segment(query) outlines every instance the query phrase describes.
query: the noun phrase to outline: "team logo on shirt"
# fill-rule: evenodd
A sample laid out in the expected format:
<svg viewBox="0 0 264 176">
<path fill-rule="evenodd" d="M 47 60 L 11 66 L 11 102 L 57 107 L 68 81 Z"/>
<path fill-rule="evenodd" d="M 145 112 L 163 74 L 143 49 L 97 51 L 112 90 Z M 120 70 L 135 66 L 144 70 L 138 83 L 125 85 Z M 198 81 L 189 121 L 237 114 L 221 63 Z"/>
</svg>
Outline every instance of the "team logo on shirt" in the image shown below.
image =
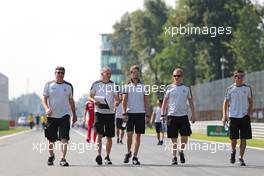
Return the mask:
<svg viewBox="0 0 264 176">
<path fill-rule="evenodd" d="M 64 92 L 68 91 L 66 90 L 68 89 L 64 88 Z"/>
<path fill-rule="evenodd" d="M 243 92 L 245 95 L 247 93 L 245 89 Z"/>
<path fill-rule="evenodd" d="M 186 90 L 183 90 L 183 93 L 186 93 Z"/>
</svg>

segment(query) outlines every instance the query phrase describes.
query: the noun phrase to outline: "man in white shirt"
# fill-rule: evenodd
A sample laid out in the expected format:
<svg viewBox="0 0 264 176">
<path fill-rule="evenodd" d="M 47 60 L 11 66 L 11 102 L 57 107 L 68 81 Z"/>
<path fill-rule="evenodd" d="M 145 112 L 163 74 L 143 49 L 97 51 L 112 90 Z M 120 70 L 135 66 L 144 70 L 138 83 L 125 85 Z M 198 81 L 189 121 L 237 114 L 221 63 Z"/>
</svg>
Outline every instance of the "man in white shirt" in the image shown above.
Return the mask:
<svg viewBox="0 0 264 176">
<path fill-rule="evenodd" d="M 233 165 L 235 162 L 237 139 L 241 138 L 240 139 L 240 152 L 239 165 L 244 166 L 246 165 L 243 158 L 245 152 L 246 146 L 246 140 L 252 138 L 252 131 L 250 121 L 250 116 L 252 112 L 253 106 L 253 101 L 252 92 L 251 88 L 244 83 L 244 79 L 245 75 L 242 70 L 236 70 L 234 73 L 234 84 L 228 87 L 226 93 L 223 105 L 223 116 L 222 120 L 224 127 L 227 122 L 229 116 L 230 122 L 229 128 L 230 132 L 230 135 L 232 150 L 230 161 Z M 228 109 L 228 114 L 226 113 Z"/>
<path fill-rule="evenodd" d="M 123 99 L 122 103 L 123 111 L 123 117 L 125 122 L 127 122 L 127 149 L 128 151 L 125 156 L 124 163 L 129 163 L 129 160 L 132 156 L 132 152 L 131 150 L 132 148 L 134 132 L 135 132 L 134 147 L 132 162 L 133 165 L 140 165 L 140 163 L 137 157 L 141 141 L 141 135 L 145 133 L 145 121 L 147 124 L 150 120 L 150 118 L 148 114 L 148 92 L 146 89 L 145 85 L 141 82 L 140 83 L 139 74 L 139 68 L 137 65 L 133 65 L 130 69 L 130 73 L 131 79 L 129 83 L 127 84 L 123 93 Z"/>
<path fill-rule="evenodd" d="M 54 152 L 54 145 L 55 141 L 60 140 L 62 153 L 61 159 L 59 164 L 62 166 L 69 166 L 69 164 L 64 157 L 66 156 L 68 140 L 70 139 L 69 135 L 70 127 L 70 107 L 72 112 L 72 121 L 73 125 L 77 120 L 77 117 L 75 109 L 75 105 L 73 97 L 73 87 L 69 82 L 64 81 L 64 77 L 65 71 L 64 67 L 56 67 L 55 72 L 55 80 L 47 82 L 44 89 L 43 96 L 43 104 L 47 117 L 47 122 L 45 132 L 45 136 L 49 142 L 49 152 L 50 156 L 47 163 L 48 165 L 52 165 L 55 159 Z"/>
<path fill-rule="evenodd" d="M 101 155 L 102 145 L 102 139 L 105 135 L 107 139 L 106 146 L 106 155 L 104 159 L 105 164 L 108 165 L 112 164 L 112 161 L 110 159 L 110 154 L 112 146 L 112 139 L 115 135 L 115 113 L 119 102 L 118 95 L 117 87 L 116 87 L 115 83 L 110 80 L 111 76 L 111 72 L 110 68 L 106 67 L 101 70 L 101 80 L 97 81 L 93 83 L 90 91 L 89 100 L 95 103 L 95 120 L 94 127 L 97 134 L 97 154 L 96 161 L 98 165 L 102 165 L 102 159 Z M 104 99 L 107 103 L 107 105 L 103 104 L 96 99 L 96 97 L 100 97 Z"/>
<path fill-rule="evenodd" d="M 165 94 L 164 99 L 162 106 L 161 117 L 165 117 L 167 112 L 168 115 L 167 120 L 167 134 L 168 138 L 171 138 L 173 149 L 173 154 L 172 165 L 178 165 L 177 158 L 177 144 L 178 132 L 181 136 L 181 148 L 179 153 L 180 157 L 180 162 L 185 164 L 185 159 L 183 151 L 188 140 L 188 136 L 190 136 L 192 132 L 191 129 L 188 116 L 188 103 L 189 103 L 192 115 L 191 118 L 192 123 L 196 122 L 195 121 L 195 112 L 194 108 L 193 99 L 190 87 L 185 86 L 183 83 L 183 78 L 184 74 L 182 68 L 176 68 L 173 73 L 174 83 L 168 86 Z"/>
<path fill-rule="evenodd" d="M 151 124 L 155 123 L 155 127 L 157 135 L 158 143 L 157 145 L 163 145 L 164 136 L 165 128 L 165 119 L 161 117 L 161 108 L 163 100 L 157 100 L 157 104 L 153 109 L 153 110 L 151 118 Z"/>
</svg>

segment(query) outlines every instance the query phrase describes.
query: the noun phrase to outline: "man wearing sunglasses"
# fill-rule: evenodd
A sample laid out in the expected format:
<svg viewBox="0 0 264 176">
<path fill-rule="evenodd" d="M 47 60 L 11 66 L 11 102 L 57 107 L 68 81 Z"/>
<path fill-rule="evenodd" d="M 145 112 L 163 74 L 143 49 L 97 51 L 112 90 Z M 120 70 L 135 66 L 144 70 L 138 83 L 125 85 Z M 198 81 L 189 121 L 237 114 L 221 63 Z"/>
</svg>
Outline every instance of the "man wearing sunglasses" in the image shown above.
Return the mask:
<svg viewBox="0 0 264 176">
<path fill-rule="evenodd" d="M 246 147 L 246 140 L 252 138 L 252 133 L 250 121 L 250 115 L 252 111 L 253 105 L 253 100 L 251 88 L 244 83 L 244 79 L 245 73 L 241 70 L 236 70 L 234 73 L 234 84 L 228 87 L 226 93 L 223 105 L 223 117 L 222 119 L 223 125 L 226 125 L 229 116 L 230 123 L 229 127 L 231 143 L 232 150 L 230 160 L 232 164 L 236 162 L 236 151 L 237 139 L 241 138 L 240 139 L 240 157 L 238 162 L 241 167 L 246 165 L 243 159 Z M 228 114 L 226 113 L 228 109 Z"/>
<path fill-rule="evenodd" d="M 69 166 L 69 164 L 65 158 L 67 151 L 67 145 L 70 138 L 69 136 L 70 126 L 70 107 L 72 112 L 72 121 L 73 125 L 77 120 L 77 117 L 75 109 L 75 105 L 73 97 L 73 87 L 69 82 L 64 81 L 64 77 L 65 71 L 64 67 L 56 67 L 55 72 L 55 80 L 50 82 L 46 83 L 43 94 L 43 104 L 47 117 L 47 122 L 45 130 L 45 136 L 49 142 L 49 152 L 50 156 L 49 156 L 47 164 L 52 166 L 55 159 L 54 152 L 54 143 L 59 139 L 61 143 L 61 159 L 59 163 L 62 166 Z"/>
<path fill-rule="evenodd" d="M 180 149 L 179 154 L 181 163 L 185 163 L 185 159 L 183 151 L 188 140 L 188 136 L 190 136 L 192 132 L 191 129 L 188 116 L 188 101 L 192 114 L 191 119 L 192 123 L 195 123 L 195 112 L 194 108 L 193 99 L 190 87 L 185 86 L 183 83 L 183 70 L 180 68 L 176 68 L 173 73 L 174 83 L 169 85 L 166 92 L 164 96 L 164 100 L 162 105 L 161 116 L 164 119 L 167 113 L 167 134 L 168 138 L 171 138 L 173 154 L 172 165 L 178 165 L 177 156 L 177 150 L 178 152 L 177 144 L 177 140 L 179 132 L 181 136 Z"/>
<path fill-rule="evenodd" d="M 132 145 L 134 142 L 134 147 L 132 162 L 133 165 L 140 165 L 140 163 L 137 157 L 141 141 L 141 135 L 145 133 L 145 123 L 147 123 L 151 120 L 148 114 L 148 91 L 145 86 L 141 81 L 140 83 L 139 74 L 139 68 L 137 65 L 133 65 L 130 69 L 130 74 L 131 78 L 129 82 L 125 87 L 125 89 L 123 93 L 123 100 L 122 104 L 123 110 L 123 120 L 128 123 L 127 124 L 127 149 L 128 151 L 125 156 L 124 163 L 129 163 L 129 160 L 132 156 L 132 150 L 131 152 Z M 133 136 L 134 138 L 135 141 L 133 141 Z M 135 136 L 134 134 L 135 131 Z"/>
</svg>

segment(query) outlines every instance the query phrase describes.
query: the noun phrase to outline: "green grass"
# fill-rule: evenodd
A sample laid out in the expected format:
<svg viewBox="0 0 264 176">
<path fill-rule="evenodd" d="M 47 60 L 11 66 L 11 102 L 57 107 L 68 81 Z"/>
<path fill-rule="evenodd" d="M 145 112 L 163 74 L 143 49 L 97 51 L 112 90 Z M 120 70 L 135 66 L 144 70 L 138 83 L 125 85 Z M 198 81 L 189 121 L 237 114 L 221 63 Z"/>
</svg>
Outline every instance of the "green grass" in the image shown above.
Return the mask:
<svg viewBox="0 0 264 176">
<path fill-rule="evenodd" d="M 230 139 L 227 137 L 218 137 L 208 136 L 205 134 L 195 132 L 193 133 L 192 134 L 190 138 L 193 139 L 202 140 L 213 141 L 217 142 L 230 143 Z M 248 147 L 249 146 L 263 148 L 264 148 L 264 137 L 263 139 L 259 138 L 257 138 L 255 139 L 247 140 Z M 146 130 L 146 134 L 156 134 L 156 133 L 154 128 L 147 128 Z"/>
<path fill-rule="evenodd" d="M 8 130 L 0 130 L 0 136 L 3 136 L 16 133 L 23 131 L 29 130 L 29 128 L 23 127 L 19 127 L 17 128 L 12 128 Z"/>
</svg>

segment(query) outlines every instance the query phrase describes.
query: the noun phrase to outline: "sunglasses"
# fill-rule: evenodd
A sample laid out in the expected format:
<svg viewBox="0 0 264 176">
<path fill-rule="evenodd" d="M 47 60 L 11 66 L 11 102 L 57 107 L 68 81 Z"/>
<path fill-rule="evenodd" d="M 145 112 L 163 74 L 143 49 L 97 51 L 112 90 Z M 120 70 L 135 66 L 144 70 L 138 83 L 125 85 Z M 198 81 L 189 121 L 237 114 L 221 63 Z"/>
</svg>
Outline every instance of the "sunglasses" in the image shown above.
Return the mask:
<svg viewBox="0 0 264 176">
<path fill-rule="evenodd" d="M 239 79 L 243 79 L 244 77 L 244 75 L 235 75 L 234 77 Z"/>
<path fill-rule="evenodd" d="M 55 72 L 58 74 L 63 74 L 64 76 L 65 72 Z"/>
<path fill-rule="evenodd" d="M 174 78 L 178 77 L 182 77 L 182 75 L 173 75 L 173 77 L 176 77 Z"/>
</svg>

